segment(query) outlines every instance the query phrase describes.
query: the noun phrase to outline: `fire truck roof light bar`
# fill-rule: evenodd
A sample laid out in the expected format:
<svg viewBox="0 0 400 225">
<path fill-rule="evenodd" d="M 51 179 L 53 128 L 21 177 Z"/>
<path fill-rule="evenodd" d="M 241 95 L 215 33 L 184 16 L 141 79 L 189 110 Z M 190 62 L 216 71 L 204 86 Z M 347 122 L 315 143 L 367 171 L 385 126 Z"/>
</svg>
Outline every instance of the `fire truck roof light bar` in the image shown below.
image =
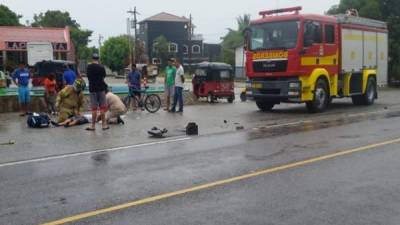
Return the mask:
<svg viewBox="0 0 400 225">
<path fill-rule="evenodd" d="M 259 15 L 263 17 L 267 17 L 265 16 L 270 15 L 281 13 L 290 12 L 295 12 L 295 14 L 298 14 L 301 9 L 302 11 L 302 7 L 300 6 L 296 7 L 286 8 L 271 10 L 263 11 L 259 12 Z"/>
</svg>

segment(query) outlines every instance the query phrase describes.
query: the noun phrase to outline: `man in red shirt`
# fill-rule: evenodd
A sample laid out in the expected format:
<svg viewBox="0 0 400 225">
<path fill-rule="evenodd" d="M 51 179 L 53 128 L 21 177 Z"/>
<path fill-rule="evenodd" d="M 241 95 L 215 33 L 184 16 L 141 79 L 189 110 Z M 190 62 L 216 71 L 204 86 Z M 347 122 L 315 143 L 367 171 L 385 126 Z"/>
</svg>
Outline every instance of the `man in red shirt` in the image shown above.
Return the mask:
<svg viewBox="0 0 400 225">
<path fill-rule="evenodd" d="M 56 115 L 56 110 L 55 106 L 57 94 L 56 89 L 56 85 L 55 76 L 52 72 L 45 80 L 44 83 L 45 91 L 44 96 L 47 106 L 48 112 L 54 115 L 55 113 Z"/>
</svg>

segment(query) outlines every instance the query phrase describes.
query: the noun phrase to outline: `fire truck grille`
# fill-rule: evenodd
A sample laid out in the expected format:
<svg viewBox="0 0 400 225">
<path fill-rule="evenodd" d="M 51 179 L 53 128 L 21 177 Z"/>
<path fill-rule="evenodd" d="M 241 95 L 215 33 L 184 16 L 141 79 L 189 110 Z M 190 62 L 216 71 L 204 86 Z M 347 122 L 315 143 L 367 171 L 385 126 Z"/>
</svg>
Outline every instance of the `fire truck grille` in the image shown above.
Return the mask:
<svg viewBox="0 0 400 225">
<path fill-rule="evenodd" d="M 278 61 L 261 61 L 253 62 L 253 68 L 254 72 L 285 72 L 287 71 L 287 67 L 288 61 L 286 60 L 282 60 Z"/>
</svg>

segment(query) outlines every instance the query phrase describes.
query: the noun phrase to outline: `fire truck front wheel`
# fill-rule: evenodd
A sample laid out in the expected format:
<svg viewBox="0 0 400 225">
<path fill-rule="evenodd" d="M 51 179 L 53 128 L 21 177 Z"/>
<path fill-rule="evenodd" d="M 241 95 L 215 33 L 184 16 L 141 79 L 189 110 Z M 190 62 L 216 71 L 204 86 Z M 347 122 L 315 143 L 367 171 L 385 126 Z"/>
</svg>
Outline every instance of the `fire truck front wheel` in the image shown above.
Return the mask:
<svg viewBox="0 0 400 225">
<path fill-rule="evenodd" d="M 256 104 L 259 109 L 264 112 L 271 111 L 275 104 L 270 102 L 258 100 L 256 100 Z"/>
<path fill-rule="evenodd" d="M 307 109 L 312 113 L 317 113 L 325 111 L 329 103 L 330 96 L 329 95 L 328 85 L 325 79 L 318 79 L 314 93 L 314 96 L 313 101 L 307 102 L 306 103 Z"/>
</svg>

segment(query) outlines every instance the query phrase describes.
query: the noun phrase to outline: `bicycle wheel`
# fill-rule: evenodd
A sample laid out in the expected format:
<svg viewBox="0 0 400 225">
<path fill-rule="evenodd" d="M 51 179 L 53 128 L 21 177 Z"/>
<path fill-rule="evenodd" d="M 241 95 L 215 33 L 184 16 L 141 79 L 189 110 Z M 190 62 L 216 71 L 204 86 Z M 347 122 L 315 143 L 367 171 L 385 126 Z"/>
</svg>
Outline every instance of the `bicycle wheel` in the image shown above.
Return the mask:
<svg viewBox="0 0 400 225">
<path fill-rule="evenodd" d="M 148 112 L 153 113 L 157 112 L 161 107 L 161 100 L 159 96 L 155 94 L 150 94 L 145 98 L 144 105 L 145 108 Z"/>
<path fill-rule="evenodd" d="M 127 110 L 129 111 L 130 108 L 132 104 L 131 103 L 131 99 L 132 99 L 129 95 L 123 98 L 123 102 Z"/>
</svg>

